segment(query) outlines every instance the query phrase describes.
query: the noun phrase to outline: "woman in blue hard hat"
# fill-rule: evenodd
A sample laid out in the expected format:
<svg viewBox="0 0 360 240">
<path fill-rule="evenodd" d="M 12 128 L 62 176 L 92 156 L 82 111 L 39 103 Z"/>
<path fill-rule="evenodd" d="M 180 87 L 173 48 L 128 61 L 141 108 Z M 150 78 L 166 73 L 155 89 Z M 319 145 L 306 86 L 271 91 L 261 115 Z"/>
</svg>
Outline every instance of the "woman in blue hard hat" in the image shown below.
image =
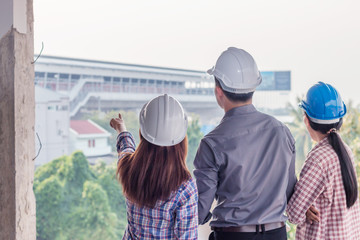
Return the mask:
<svg viewBox="0 0 360 240">
<path fill-rule="evenodd" d="M 195 182 L 192 178 L 186 165 L 187 145 L 187 118 L 181 105 L 177 100 L 166 94 L 156 97 L 145 104 L 140 113 L 140 142 L 136 150 L 133 137 L 126 129 L 125 124 L 120 114 L 118 118 L 111 119 L 110 124 L 119 134 L 117 140 L 117 148 L 119 156 L 117 175 L 122 185 L 127 207 L 127 220 L 128 224 L 123 239 L 185 239 L 189 240 L 198 238 L 198 210 L 197 206 L 198 194 Z"/>
<path fill-rule="evenodd" d="M 308 154 L 300 175 L 300 178 L 295 187 L 294 192 L 288 204 L 287 211 L 290 222 L 298 224 L 296 232 L 296 239 L 347 239 L 360 239 L 360 211 L 358 193 L 357 178 L 355 168 L 354 157 L 349 147 L 343 142 L 339 133 L 346 111 L 346 107 L 341 98 L 337 90 L 329 84 L 319 82 L 310 88 L 307 93 L 306 99 L 301 102 L 300 106 L 304 111 L 304 122 L 311 137 L 317 144 Z"/>
</svg>

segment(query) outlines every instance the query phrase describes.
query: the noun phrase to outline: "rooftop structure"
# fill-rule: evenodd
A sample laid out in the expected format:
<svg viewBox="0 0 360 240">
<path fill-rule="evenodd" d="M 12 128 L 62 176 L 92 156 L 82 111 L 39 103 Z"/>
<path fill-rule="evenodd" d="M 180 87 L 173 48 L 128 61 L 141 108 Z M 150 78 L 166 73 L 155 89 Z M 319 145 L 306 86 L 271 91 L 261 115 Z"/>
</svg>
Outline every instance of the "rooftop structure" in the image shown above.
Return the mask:
<svg viewBox="0 0 360 240">
<path fill-rule="evenodd" d="M 97 125 L 93 124 L 95 123 L 89 120 L 73 120 L 70 122 L 70 126 L 72 130 L 78 134 L 86 135 L 87 134 L 106 134 L 106 136 L 108 132 L 102 128 L 101 128 Z"/>
<path fill-rule="evenodd" d="M 91 120 L 70 120 L 70 146 L 71 152 L 78 150 L 83 151 L 84 155 L 88 157 L 102 156 L 111 154 L 111 148 L 108 143 L 108 139 L 111 134 Z"/>
</svg>

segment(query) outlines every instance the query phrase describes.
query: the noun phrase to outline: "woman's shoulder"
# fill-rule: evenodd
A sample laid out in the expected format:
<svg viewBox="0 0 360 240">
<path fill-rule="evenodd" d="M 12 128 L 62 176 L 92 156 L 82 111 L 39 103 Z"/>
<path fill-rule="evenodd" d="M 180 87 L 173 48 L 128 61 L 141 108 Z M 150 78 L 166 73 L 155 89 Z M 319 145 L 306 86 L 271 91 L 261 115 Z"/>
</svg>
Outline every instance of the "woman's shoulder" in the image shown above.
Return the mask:
<svg viewBox="0 0 360 240">
<path fill-rule="evenodd" d="M 340 167 L 339 163 L 339 159 L 337 154 L 333 147 L 332 147 L 327 139 L 324 139 L 311 150 L 308 155 L 306 159 L 306 162 L 311 163 L 315 163 L 319 165 L 322 169 L 334 169 Z M 354 157 L 352 152 L 349 146 L 344 142 L 343 141 L 344 146 L 353 162 L 354 161 Z"/>
<path fill-rule="evenodd" d="M 188 191 L 196 191 L 197 193 L 197 188 L 195 180 L 191 177 L 189 179 L 183 182 L 179 188 L 180 193 L 181 192 Z"/>
<path fill-rule="evenodd" d="M 310 161 L 315 162 L 322 165 L 324 164 L 328 164 L 329 162 L 330 161 L 337 160 L 337 155 L 334 149 L 333 148 L 326 139 L 324 139 L 313 148 L 309 153 L 307 157 L 306 161 Z"/>
<path fill-rule="evenodd" d="M 198 195 L 198 192 L 195 180 L 191 177 L 190 178 L 182 183 L 178 190 L 178 195 L 180 195 L 182 199 L 187 199 Z"/>
</svg>

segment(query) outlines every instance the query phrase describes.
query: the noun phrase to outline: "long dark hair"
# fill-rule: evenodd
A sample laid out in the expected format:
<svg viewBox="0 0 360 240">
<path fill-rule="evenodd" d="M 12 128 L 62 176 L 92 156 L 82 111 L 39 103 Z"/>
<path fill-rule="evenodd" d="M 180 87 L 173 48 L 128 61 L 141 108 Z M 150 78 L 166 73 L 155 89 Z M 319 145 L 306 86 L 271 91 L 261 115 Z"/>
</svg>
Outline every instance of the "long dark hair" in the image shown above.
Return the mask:
<svg viewBox="0 0 360 240">
<path fill-rule="evenodd" d="M 348 208 L 354 205 L 358 197 L 358 190 L 356 174 L 350 157 L 343 142 L 337 132 L 329 130 L 334 129 L 339 130 L 343 122 L 342 117 L 339 122 L 331 124 L 321 124 L 315 123 L 306 115 L 309 120 L 310 125 L 313 130 L 321 132 L 323 134 L 327 134 L 329 131 L 331 132 L 328 135 L 328 141 L 335 151 L 338 157 L 340 162 L 342 178 L 344 186 L 346 197 L 346 203 Z"/>
<path fill-rule="evenodd" d="M 190 173 L 186 165 L 187 145 L 188 145 L 186 136 L 183 141 L 173 146 L 158 146 L 151 143 L 144 139 L 140 134 L 141 141 L 135 152 L 124 156 L 119 162 L 117 170 L 117 175 L 119 180 L 123 187 L 124 195 L 131 201 L 140 206 L 144 206 L 153 208 L 158 200 L 167 200 L 172 192 L 178 189 L 180 185 L 191 177 Z"/>
</svg>

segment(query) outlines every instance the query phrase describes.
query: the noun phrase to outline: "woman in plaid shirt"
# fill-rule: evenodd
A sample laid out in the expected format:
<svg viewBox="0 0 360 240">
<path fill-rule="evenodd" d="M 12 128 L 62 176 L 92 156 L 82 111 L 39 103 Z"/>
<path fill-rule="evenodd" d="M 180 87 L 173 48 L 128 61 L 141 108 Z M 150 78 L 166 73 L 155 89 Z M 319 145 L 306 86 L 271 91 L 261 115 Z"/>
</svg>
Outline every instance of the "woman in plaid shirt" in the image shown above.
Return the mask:
<svg viewBox="0 0 360 240">
<path fill-rule="evenodd" d="M 140 112 L 140 143 L 136 150 L 134 140 L 131 134 L 127 132 L 121 115 L 117 118 L 111 120 L 110 124 L 119 134 L 117 140 L 117 149 L 119 156 L 117 175 L 122 185 L 124 194 L 126 198 L 128 224 L 123 239 L 139 239 L 143 240 L 152 239 L 185 239 L 190 240 L 198 238 L 198 211 L 197 206 L 198 194 L 195 182 L 191 177 L 186 165 L 187 145 L 186 131 L 187 127 L 187 118 L 180 103 L 175 99 L 165 94 L 149 101 Z"/>
<path fill-rule="evenodd" d="M 342 118 L 346 113 L 346 107 L 336 89 L 330 85 L 320 82 L 309 89 L 305 100 L 300 103 L 300 107 L 305 111 L 304 122 L 312 139 L 318 143 L 309 153 L 302 169 L 299 180 L 295 187 L 294 193 L 288 204 L 287 211 L 290 222 L 298 224 L 296 232 L 296 239 L 307 240 L 327 240 L 334 239 L 339 240 L 360 239 L 360 211 L 354 157 L 350 149 L 342 140 L 338 132 L 343 122 Z"/>
</svg>

